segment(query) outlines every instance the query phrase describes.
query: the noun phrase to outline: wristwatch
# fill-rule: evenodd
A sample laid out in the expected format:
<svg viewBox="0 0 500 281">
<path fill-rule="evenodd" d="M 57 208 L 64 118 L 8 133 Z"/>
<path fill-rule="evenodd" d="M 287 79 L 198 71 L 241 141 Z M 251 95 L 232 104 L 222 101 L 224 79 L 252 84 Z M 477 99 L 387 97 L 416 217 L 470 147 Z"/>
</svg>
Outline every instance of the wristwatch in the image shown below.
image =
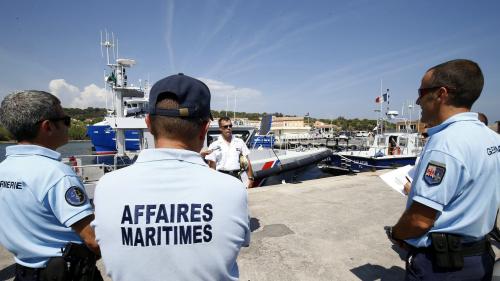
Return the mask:
<svg viewBox="0 0 500 281">
<path fill-rule="evenodd" d="M 248 179 L 254 181 L 254 177 L 248 177 Z"/>
</svg>

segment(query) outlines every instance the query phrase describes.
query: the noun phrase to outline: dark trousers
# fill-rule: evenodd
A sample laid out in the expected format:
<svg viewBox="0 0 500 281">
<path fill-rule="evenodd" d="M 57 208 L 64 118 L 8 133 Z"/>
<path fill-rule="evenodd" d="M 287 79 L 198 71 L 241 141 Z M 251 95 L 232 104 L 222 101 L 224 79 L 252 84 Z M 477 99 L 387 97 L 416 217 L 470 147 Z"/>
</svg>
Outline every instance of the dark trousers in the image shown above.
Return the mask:
<svg viewBox="0 0 500 281">
<path fill-rule="evenodd" d="M 66 275 L 62 272 L 56 273 L 51 273 L 49 278 L 47 271 L 43 268 L 35 269 L 26 267 L 16 264 L 15 271 L 15 277 L 14 281 L 66 281 L 63 276 Z M 95 269 L 93 281 L 103 281 L 101 274 L 97 267 Z"/>
<path fill-rule="evenodd" d="M 494 262 L 494 258 L 488 250 L 481 255 L 475 256 L 468 256 L 464 257 L 464 267 L 459 270 L 446 270 L 438 268 L 435 265 L 433 254 L 429 252 L 422 252 L 410 254 L 407 260 L 405 281 L 424 280 L 485 280 L 491 281 Z"/>
</svg>

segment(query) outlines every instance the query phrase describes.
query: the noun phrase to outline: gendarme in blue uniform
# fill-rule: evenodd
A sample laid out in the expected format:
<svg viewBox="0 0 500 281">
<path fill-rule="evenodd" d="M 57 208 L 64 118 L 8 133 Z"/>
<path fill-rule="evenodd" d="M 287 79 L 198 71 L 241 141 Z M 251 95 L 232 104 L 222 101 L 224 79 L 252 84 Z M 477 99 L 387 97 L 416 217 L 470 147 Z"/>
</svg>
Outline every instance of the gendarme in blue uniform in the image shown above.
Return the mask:
<svg viewBox="0 0 500 281">
<path fill-rule="evenodd" d="M 415 201 L 438 211 L 438 217 L 433 226 L 427 234 L 418 238 L 405 240 L 410 244 L 416 247 L 426 247 L 431 244 L 429 233 L 434 232 L 457 234 L 463 237 L 463 242 L 470 242 L 479 240 L 492 230 L 500 200 L 500 136 L 495 132 L 487 128 L 478 119 L 477 113 L 468 112 L 455 115 L 439 125 L 428 129 L 429 138 L 418 165 L 407 204 L 407 209 Z"/>
<path fill-rule="evenodd" d="M 0 163 L 0 243 L 14 255 L 16 263 L 33 268 L 44 267 L 50 257 L 61 256 L 61 249 L 68 242 L 82 243 L 80 237 L 69 227 L 89 215 L 93 213 L 90 203 L 80 180 L 69 166 L 60 162 L 62 156 L 58 152 L 36 145 L 14 145 L 6 148 L 6 159 Z"/>
</svg>

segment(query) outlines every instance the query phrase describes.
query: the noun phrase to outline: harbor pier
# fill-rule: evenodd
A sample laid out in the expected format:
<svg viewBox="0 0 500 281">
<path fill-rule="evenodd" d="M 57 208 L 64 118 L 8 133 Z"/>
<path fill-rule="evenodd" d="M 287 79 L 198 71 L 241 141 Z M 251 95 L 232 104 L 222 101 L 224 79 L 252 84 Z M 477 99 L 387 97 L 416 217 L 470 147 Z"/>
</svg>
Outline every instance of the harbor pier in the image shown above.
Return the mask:
<svg viewBox="0 0 500 281">
<path fill-rule="evenodd" d="M 248 190 L 252 235 L 250 246 L 241 250 L 238 260 L 241 280 L 263 281 L 262 280 L 400 280 L 404 278 L 405 259 L 406 252 L 392 245 L 386 236 L 383 227 L 387 225 L 394 225 L 405 208 L 406 198 L 389 187 L 377 176 L 385 171 L 377 171 L 348 176 L 340 176 L 307 181 L 301 183 L 270 186 Z M 0 280 L 13 280 L 14 268 L 12 255 L 0 246 Z M 98 261 L 101 272 L 105 272 L 102 261 Z M 500 253 L 494 246 L 498 258 Z M 111 280 L 108 276 L 104 280 Z"/>
</svg>

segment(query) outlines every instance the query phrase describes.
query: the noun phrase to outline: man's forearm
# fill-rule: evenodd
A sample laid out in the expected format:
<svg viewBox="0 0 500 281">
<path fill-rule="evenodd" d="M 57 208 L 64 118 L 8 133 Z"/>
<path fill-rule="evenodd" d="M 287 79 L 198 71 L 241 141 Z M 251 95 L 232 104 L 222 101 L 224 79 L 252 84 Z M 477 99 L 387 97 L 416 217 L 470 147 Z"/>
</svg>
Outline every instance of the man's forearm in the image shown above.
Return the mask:
<svg viewBox="0 0 500 281">
<path fill-rule="evenodd" d="M 400 240 L 403 240 L 420 237 L 426 233 L 431 229 L 434 224 L 437 215 L 437 211 L 431 208 L 421 204 L 417 202 L 413 202 L 409 209 L 405 211 L 401 217 L 396 225 L 392 228 L 393 237 Z"/>
<path fill-rule="evenodd" d="M 74 231 L 80 236 L 83 241 L 89 248 L 91 250 L 98 256 L 96 257 L 100 257 L 100 249 L 95 239 L 95 234 L 93 229 L 90 225 L 90 224 L 94 218 L 94 215 L 90 215 L 77 222 L 71 226 Z"/>
<path fill-rule="evenodd" d="M 247 156 L 248 165 L 247 172 L 246 170 L 248 177 L 253 177 L 253 171 L 251 163 L 248 157 Z"/>
</svg>

